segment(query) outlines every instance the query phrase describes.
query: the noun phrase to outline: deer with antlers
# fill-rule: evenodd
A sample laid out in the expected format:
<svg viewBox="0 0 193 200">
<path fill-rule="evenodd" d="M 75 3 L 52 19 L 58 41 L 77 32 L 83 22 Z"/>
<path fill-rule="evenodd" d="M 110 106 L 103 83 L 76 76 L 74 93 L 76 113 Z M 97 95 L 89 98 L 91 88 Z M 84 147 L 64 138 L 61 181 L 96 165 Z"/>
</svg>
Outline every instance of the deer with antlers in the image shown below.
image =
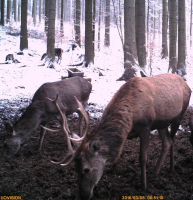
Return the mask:
<svg viewBox="0 0 193 200">
<path fill-rule="evenodd" d="M 39 125 L 47 126 L 48 122 L 55 119 L 62 121 L 61 116 L 57 109 L 50 100 L 50 98 L 55 98 L 59 94 L 57 101 L 61 111 L 63 115 L 69 115 L 75 112 L 79 113 L 79 128 L 80 132 L 79 133 L 82 137 L 82 131 L 83 125 L 82 123 L 83 117 L 81 113 L 78 109 L 78 106 L 74 98 L 75 95 L 83 105 L 84 109 L 87 105 L 87 102 L 92 89 L 92 84 L 85 79 L 81 77 L 73 77 L 71 78 L 60 81 L 50 83 L 46 83 L 41 86 L 36 92 L 33 97 L 32 102 L 27 108 L 23 115 L 21 117 L 13 126 L 9 123 L 6 124 L 6 131 L 7 133 L 2 152 L 1 157 L 11 156 L 15 155 L 18 151 L 23 140 L 28 137 L 34 131 L 39 127 Z M 41 150 L 43 141 L 46 131 L 46 130 L 42 128 L 40 133 L 39 146 L 39 151 Z M 67 124 L 67 119 L 64 126 L 69 130 Z"/>
<path fill-rule="evenodd" d="M 174 137 L 178 129 L 182 117 L 188 106 L 191 93 L 190 89 L 184 80 L 180 76 L 173 74 L 163 74 L 155 76 L 142 78 L 135 77 L 126 82 L 115 94 L 103 112 L 102 118 L 98 126 L 89 133 L 88 132 L 88 127 L 89 119 L 81 103 L 76 99 L 79 108 L 86 121 L 86 130 L 83 137 L 76 139 L 70 136 L 65 125 L 65 117 L 62 113 L 56 99 L 55 104 L 63 117 L 63 131 L 65 132 L 68 142 L 68 154 L 60 162 L 51 162 L 65 166 L 75 159 L 79 182 L 79 195 L 81 200 L 88 200 L 92 197 L 93 189 L 97 184 L 101 177 L 105 166 L 110 163 L 114 163 L 119 157 L 122 151 L 126 139 L 130 139 L 140 137 L 140 153 L 141 181 L 142 189 L 146 189 L 146 167 L 149 142 L 149 135 L 151 130 L 157 129 L 162 141 L 162 150 L 155 169 L 155 175 L 159 173 L 161 166 L 168 151 L 170 148 L 170 168 L 172 172 L 174 169 Z M 77 142 L 81 142 L 80 146 L 74 150 L 71 144 L 70 140 Z M 167 127 L 171 124 L 171 132 L 170 134 Z"/>
</svg>

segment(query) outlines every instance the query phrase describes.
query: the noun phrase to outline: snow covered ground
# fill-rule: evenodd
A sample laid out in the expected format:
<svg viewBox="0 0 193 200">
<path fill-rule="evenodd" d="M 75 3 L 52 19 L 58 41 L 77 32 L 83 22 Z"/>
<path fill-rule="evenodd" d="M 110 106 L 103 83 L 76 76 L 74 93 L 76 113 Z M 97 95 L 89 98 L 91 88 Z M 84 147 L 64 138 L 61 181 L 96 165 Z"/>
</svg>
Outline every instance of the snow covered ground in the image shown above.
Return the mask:
<svg viewBox="0 0 193 200">
<path fill-rule="evenodd" d="M 12 101 L 23 99 L 31 99 L 36 90 L 45 82 L 51 82 L 61 80 L 61 76 L 67 76 L 67 72 L 68 64 L 74 62 L 77 52 L 67 52 L 63 53 L 62 61 L 60 65 L 56 64 L 56 69 L 51 69 L 44 66 L 37 66 L 43 63 L 40 59 L 42 54 L 46 52 L 46 43 L 44 40 L 29 38 L 28 42 L 29 50 L 24 51 L 24 55 L 17 55 L 17 52 L 19 52 L 20 40 L 19 36 L 13 36 L 6 34 L 6 29 L 0 27 L 0 63 L 4 63 L 6 55 L 12 53 L 16 59 L 22 63 L 0 64 L 0 107 L 2 107 L 4 99 Z M 93 90 L 89 100 L 89 103 L 104 107 L 105 107 L 115 93 L 125 81 L 118 82 L 115 80 L 123 74 L 123 54 L 121 48 L 117 44 L 120 38 L 116 38 L 113 44 L 115 48 L 108 49 L 104 49 L 100 52 L 96 52 L 95 65 L 87 68 L 80 67 L 80 70 L 84 71 L 85 75 L 86 76 L 92 79 Z M 167 60 L 162 60 L 158 56 L 154 58 L 152 63 L 153 75 L 167 72 L 168 64 Z M 193 90 L 193 80 L 192 82 L 193 68 L 191 64 L 187 64 L 187 83 Z M 56 46 L 67 50 L 67 44 Z M 193 96 L 189 104 L 193 105 Z M 100 71 L 104 76 L 98 76 Z"/>
</svg>

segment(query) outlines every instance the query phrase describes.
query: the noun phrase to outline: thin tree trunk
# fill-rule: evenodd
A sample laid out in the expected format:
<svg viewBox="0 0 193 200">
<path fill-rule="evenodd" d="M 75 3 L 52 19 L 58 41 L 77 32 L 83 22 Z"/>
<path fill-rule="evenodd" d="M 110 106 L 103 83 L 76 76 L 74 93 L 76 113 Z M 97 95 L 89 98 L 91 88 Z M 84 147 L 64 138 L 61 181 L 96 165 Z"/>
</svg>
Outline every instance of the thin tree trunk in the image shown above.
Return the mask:
<svg viewBox="0 0 193 200">
<path fill-rule="evenodd" d="M 176 46 L 177 44 L 177 4 L 176 0 L 170 0 L 169 2 L 168 0 L 169 10 L 169 68 L 168 70 L 169 72 L 171 68 L 172 73 L 177 73 L 177 54 L 176 56 L 177 50 Z"/>
<path fill-rule="evenodd" d="M 104 42 L 105 47 L 109 47 L 110 45 L 110 0 L 106 0 L 106 5 L 105 20 L 105 42 L 104 40 L 105 44 Z"/>
<path fill-rule="evenodd" d="M 145 71 L 146 63 L 146 45 L 145 28 L 145 0 L 136 0 L 135 3 L 135 9 L 136 15 L 135 13 L 136 18 L 135 20 L 136 26 L 136 38 L 137 50 L 139 66 Z"/>
<path fill-rule="evenodd" d="M 90 63 L 94 63 L 94 59 L 93 44 L 92 26 L 92 1 L 88 0 L 86 0 L 85 3 L 85 64 L 86 68 L 89 64 Z"/>
<path fill-rule="evenodd" d="M 75 32 L 75 40 L 78 45 L 81 46 L 81 35 L 80 28 L 81 12 L 81 2 L 80 0 L 76 0 L 76 5 L 75 20 L 74 26 Z"/>
<path fill-rule="evenodd" d="M 48 6 L 49 6 L 48 22 L 48 26 L 47 43 L 47 52 L 48 56 L 51 60 L 52 61 L 56 60 L 55 59 L 55 23 L 56 7 L 56 1 L 51 0 L 47 0 L 49 4 Z"/>
<path fill-rule="evenodd" d="M 63 30 L 64 28 L 63 24 L 64 18 L 64 0 L 61 0 L 61 12 L 60 25 L 60 30 L 61 34 L 63 34 Z"/>
<path fill-rule="evenodd" d="M 100 39 L 100 35 L 101 23 L 101 6 L 102 8 L 101 4 L 101 0 L 99 0 L 99 11 L 98 24 L 98 49 L 100 52 L 100 43 L 101 43 Z"/>
<path fill-rule="evenodd" d="M 118 81 L 123 80 L 127 81 L 128 80 L 136 75 L 135 69 L 133 68 L 137 63 L 138 65 L 137 53 L 136 44 L 135 25 L 135 1 L 133 0 L 124 0 L 124 39 L 125 37 L 124 46 L 124 66 L 125 70 L 122 76 L 118 79 L 117 78 Z"/>
<path fill-rule="evenodd" d="M 4 18 L 4 10 L 5 4 L 5 0 L 1 0 L 1 24 L 3 27 L 5 23 Z"/>
<path fill-rule="evenodd" d="M 11 0 L 7 0 L 7 23 L 10 23 L 10 19 L 11 5 Z"/>
<path fill-rule="evenodd" d="M 162 19 L 162 51 L 161 55 L 162 53 L 162 58 L 167 58 L 168 56 L 167 36 L 168 24 L 168 17 L 167 0 L 162 0 L 162 6 L 163 10 Z"/>
<path fill-rule="evenodd" d="M 22 0 L 21 5 L 21 29 L 20 44 L 20 50 L 23 51 L 24 49 L 28 49 L 28 39 L 27 24 L 27 12 L 28 4 L 28 0 Z"/>
<path fill-rule="evenodd" d="M 186 71 L 186 61 L 185 63 L 186 57 L 186 30 L 185 13 L 185 0 L 182 0 L 178 1 L 178 59 L 177 70 L 177 74 L 178 74 L 185 79 Z"/>
</svg>

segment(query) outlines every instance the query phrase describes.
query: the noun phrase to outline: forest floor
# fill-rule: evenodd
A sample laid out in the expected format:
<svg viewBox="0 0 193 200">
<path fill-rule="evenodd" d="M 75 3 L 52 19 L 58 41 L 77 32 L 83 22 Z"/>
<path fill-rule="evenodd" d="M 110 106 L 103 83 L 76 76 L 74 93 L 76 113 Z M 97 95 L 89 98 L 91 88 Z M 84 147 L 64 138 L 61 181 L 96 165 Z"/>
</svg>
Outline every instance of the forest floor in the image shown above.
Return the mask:
<svg viewBox="0 0 193 200">
<path fill-rule="evenodd" d="M 151 135 L 148 157 L 147 170 L 147 191 L 143 192 L 140 188 L 139 142 L 139 138 L 126 141 L 121 156 L 115 164 L 107 166 L 100 181 L 94 190 L 93 200 L 103 200 L 136 199 L 158 199 L 173 200 L 193 200 L 193 149 L 189 141 L 190 131 L 188 125 L 189 116 L 193 114 L 193 108 L 189 107 L 182 122 L 181 128 L 176 136 L 175 145 L 175 173 L 169 173 L 169 152 L 166 158 L 158 176 L 154 176 L 153 171 L 161 151 L 161 140 L 158 135 Z M 0 161 L 0 196 L 21 196 L 21 200 L 70 200 L 77 199 L 78 184 L 77 183 L 77 175 L 73 162 L 67 167 L 51 164 L 50 159 L 55 159 L 60 160 L 65 155 L 66 145 L 62 133 L 52 134 L 48 132 L 45 137 L 42 152 L 37 151 L 40 128 L 29 137 L 25 140 L 17 154 L 11 158 Z M 19 47 L 19 36 L 14 36 L 6 33 L 7 30 L 0 29 L 0 51 L 1 55 L 0 59 L 0 63 L 4 63 L 6 55 L 13 52 L 15 56 L 21 63 L 0 64 L 0 152 L 5 138 L 4 122 L 9 121 L 13 123 L 20 117 L 30 103 L 34 93 L 43 82 L 50 82 L 60 80 L 62 76 L 67 76 L 68 63 L 73 62 L 73 57 L 64 52 L 62 63 L 54 69 L 50 69 L 43 66 L 37 66 L 43 63 L 40 60 L 41 56 L 46 50 L 46 45 L 44 41 L 36 38 L 29 38 L 29 50 L 22 56 L 17 54 Z M 118 82 L 114 81 L 122 75 L 122 63 L 121 54 L 118 50 L 115 57 L 111 53 L 107 53 L 104 57 L 101 63 L 97 63 L 97 67 L 86 68 L 79 68 L 84 71 L 86 76 L 92 79 L 93 90 L 89 99 L 87 110 L 90 112 L 90 130 L 99 123 L 102 111 L 114 94 L 124 82 Z M 68 117 L 68 121 L 71 131 L 78 132 L 78 120 L 77 115 L 72 115 Z M 52 121 L 49 126 L 56 126 L 58 122 Z M 188 74 L 190 78 L 192 74 L 192 68 L 190 68 Z M 99 76 L 100 71 L 104 76 Z M 62 48 L 67 48 L 67 45 Z M 192 89 L 191 82 L 189 81 Z"/>
</svg>

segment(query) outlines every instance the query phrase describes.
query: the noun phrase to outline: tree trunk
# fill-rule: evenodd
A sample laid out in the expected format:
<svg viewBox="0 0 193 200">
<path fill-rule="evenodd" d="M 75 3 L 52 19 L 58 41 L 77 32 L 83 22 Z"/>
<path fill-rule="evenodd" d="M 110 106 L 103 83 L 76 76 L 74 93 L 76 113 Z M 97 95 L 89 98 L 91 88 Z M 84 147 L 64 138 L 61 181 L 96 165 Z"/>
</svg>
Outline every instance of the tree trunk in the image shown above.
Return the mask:
<svg viewBox="0 0 193 200">
<path fill-rule="evenodd" d="M 39 0 L 39 21 L 41 24 L 41 20 L 42 8 L 42 0 Z"/>
<path fill-rule="evenodd" d="M 190 47 L 192 47 L 192 0 L 191 0 L 191 4 L 190 17 Z"/>
<path fill-rule="evenodd" d="M 17 0 L 15 0 L 13 2 L 13 6 L 14 16 L 14 20 L 16 23 L 17 19 Z"/>
<path fill-rule="evenodd" d="M 177 70 L 177 74 L 178 74 L 185 79 L 186 71 L 186 65 L 185 61 L 186 57 L 186 30 L 185 13 L 185 0 L 182 0 L 178 1 L 178 59 Z"/>
<path fill-rule="evenodd" d="M 93 46 L 93 42 L 92 25 L 92 1 L 90 0 L 86 0 L 85 3 L 85 66 L 87 67 L 89 63 L 94 63 L 94 57 Z"/>
<path fill-rule="evenodd" d="M 32 12 L 33 22 L 34 26 L 36 26 L 36 22 L 37 10 L 37 2 L 36 1 L 38 0 L 33 0 L 33 5 Z"/>
<path fill-rule="evenodd" d="M 94 55 L 92 56 L 95 56 L 95 30 L 96 16 L 96 0 L 93 0 L 93 13 L 92 28 L 93 42 L 93 51 Z"/>
<path fill-rule="evenodd" d="M 136 19 L 135 21 L 136 25 L 136 40 L 137 50 L 139 66 L 145 71 L 146 63 L 146 45 L 145 28 L 145 0 L 136 0 L 135 3 L 135 9 L 136 15 L 135 13 Z"/>
<path fill-rule="evenodd" d="M 28 0 L 22 0 L 21 5 L 21 29 L 20 44 L 20 50 L 23 51 L 24 49 L 28 49 L 28 39 L 27 24 L 27 16 Z"/>
<path fill-rule="evenodd" d="M 63 30 L 64 28 L 63 24 L 64 18 L 64 0 L 61 0 L 61 12 L 60 25 L 60 30 L 61 34 L 63 34 Z"/>
<path fill-rule="evenodd" d="M 105 42 L 104 46 L 107 47 L 111 46 L 110 45 L 110 0 L 106 0 L 106 5 L 105 20 L 105 39 L 104 43 Z"/>
<path fill-rule="evenodd" d="M 17 18 L 19 23 L 21 20 L 21 2 L 20 1 L 22 0 L 18 0 L 18 17 Z"/>
<path fill-rule="evenodd" d="M 48 21 L 49 7 L 49 1 L 47 0 L 45 0 L 45 25 L 44 29 L 46 33 L 48 30 Z"/>
<path fill-rule="evenodd" d="M 54 0 L 47 0 L 48 4 L 49 11 L 48 16 L 48 26 L 47 43 L 47 51 L 48 57 L 51 59 L 52 63 L 55 59 L 55 23 L 56 7 L 56 1 Z"/>
<path fill-rule="evenodd" d="M 1 0 L 1 24 L 3 27 L 5 23 L 4 18 L 4 10 L 5 4 L 5 0 Z"/>
<path fill-rule="evenodd" d="M 7 23 L 10 23 L 10 19 L 11 5 L 11 0 L 7 0 L 7 21 L 6 19 Z"/>
<path fill-rule="evenodd" d="M 169 3 L 169 68 L 168 70 L 169 72 L 171 68 L 172 73 L 177 73 L 177 57 L 176 53 L 177 35 L 177 4 L 176 0 L 171 0 L 167 3 Z"/>
<path fill-rule="evenodd" d="M 75 41 L 80 47 L 81 45 L 81 33 L 80 28 L 81 12 L 81 2 L 80 0 L 76 0 L 76 4 L 75 17 L 74 27 L 75 33 Z"/>
<path fill-rule="evenodd" d="M 124 46 L 124 66 L 125 70 L 122 76 L 117 80 L 124 80 L 126 81 L 135 76 L 135 69 L 133 68 L 138 62 L 137 55 L 135 31 L 135 1 L 133 0 L 124 0 L 124 39 L 125 37 Z"/>
<path fill-rule="evenodd" d="M 100 52 L 100 42 L 101 44 L 100 39 L 100 32 L 101 26 L 100 28 L 101 24 L 101 6 L 102 8 L 101 4 L 101 0 L 99 0 L 99 10 L 98 23 L 98 49 Z"/>
<path fill-rule="evenodd" d="M 162 53 L 162 58 L 167 58 L 168 56 L 167 38 L 168 22 L 168 13 L 167 4 L 167 0 L 162 0 L 162 6 L 163 10 L 162 19 L 162 51 L 161 55 Z"/>
</svg>

